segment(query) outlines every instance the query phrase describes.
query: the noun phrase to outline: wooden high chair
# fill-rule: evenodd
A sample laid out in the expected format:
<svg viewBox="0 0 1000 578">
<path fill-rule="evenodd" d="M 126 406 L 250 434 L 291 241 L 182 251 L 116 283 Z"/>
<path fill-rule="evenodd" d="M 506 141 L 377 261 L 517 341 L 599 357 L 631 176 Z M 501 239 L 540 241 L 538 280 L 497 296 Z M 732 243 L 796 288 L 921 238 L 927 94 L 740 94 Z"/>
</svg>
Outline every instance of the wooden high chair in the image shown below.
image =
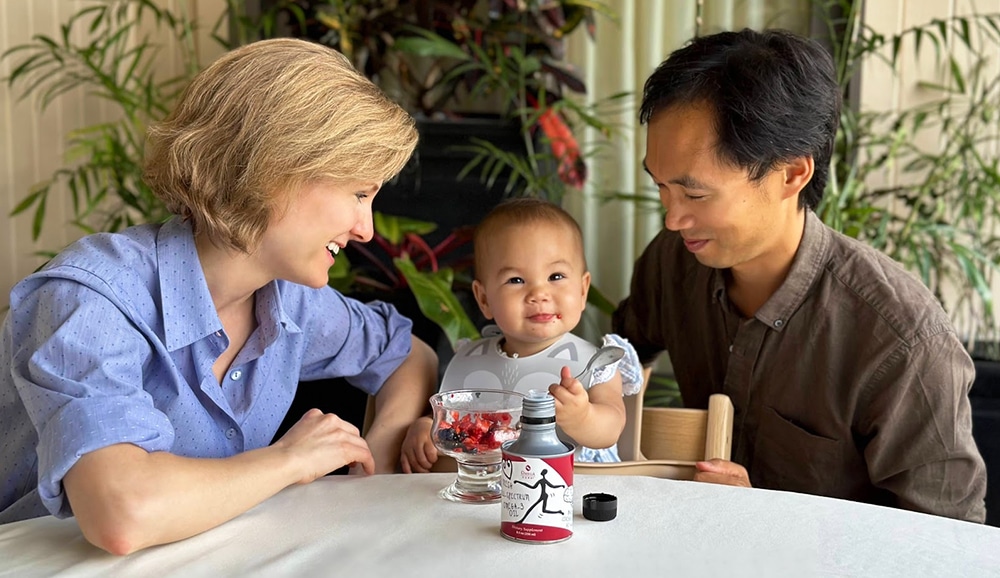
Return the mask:
<svg viewBox="0 0 1000 578">
<path fill-rule="evenodd" d="M 730 459 L 731 451 L 734 408 L 729 397 L 723 394 L 711 395 L 708 410 L 673 408 L 643 408 L 644 387 L 638 394 L 624 398 L 626 410 L 626 424 L 617 444 L 621 463 L 575 463 L 574 470 L 576 474 L 615 475 L 642 475 L 673 479 L 693 479 L 695 472 L 694 462 L 715 458 Z"/>
</svg>

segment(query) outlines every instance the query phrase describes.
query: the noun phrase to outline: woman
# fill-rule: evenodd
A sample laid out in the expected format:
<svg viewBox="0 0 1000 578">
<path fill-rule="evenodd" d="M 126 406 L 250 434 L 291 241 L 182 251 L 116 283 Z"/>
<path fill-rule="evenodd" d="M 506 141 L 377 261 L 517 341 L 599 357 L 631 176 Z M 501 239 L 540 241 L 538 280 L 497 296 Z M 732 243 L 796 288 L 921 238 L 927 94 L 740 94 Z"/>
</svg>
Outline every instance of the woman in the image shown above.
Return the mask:
<svg viewBox="0 0 1000 578">
<path fill-rule="evenodd" d="M 1 448 L 0 523 L 42 515 L 75 516 L 88 540 L 116 555 L 185 538 L 228 521 L 291 484 L 307 483 L 346 464 L 366 473 L 393 471 L 407 426 L 422 412 L 435 388 L 437 360 L 430 348 L 410 334 L 411 323 L 386 304 L 363 305 L 326 287 L 328 270 L 349 240 L 369 241 L 373 233 L 371 203 L 382 183 L 401 170 L 417 140 L 413 120 L 334 50 L 301 41 L 282 39 L 255 43 L 226 54 L 194 79 L 170 117 L 149 129 L 145 180 L 176 216 L 167 222 L 85 237 L 12 289 L 11 308 L 0 338 L 0 365 L 11 370 L 0 377 L 0 418 L 7 441 Z M 342 376 L 376 398 L 376 416 L 366 441 L 352 424 L 313 409 L 273 445 L 267 446 L 291 403 L 298 381 Z"/>
</svg>

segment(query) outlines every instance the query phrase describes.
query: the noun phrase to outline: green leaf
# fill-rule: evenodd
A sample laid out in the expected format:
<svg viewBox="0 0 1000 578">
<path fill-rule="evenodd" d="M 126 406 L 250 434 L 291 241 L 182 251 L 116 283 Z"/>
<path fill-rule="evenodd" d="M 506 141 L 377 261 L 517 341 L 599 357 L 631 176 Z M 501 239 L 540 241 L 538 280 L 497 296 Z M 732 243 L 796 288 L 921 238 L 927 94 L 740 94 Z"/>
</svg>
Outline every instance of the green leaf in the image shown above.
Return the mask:
<svg viewBox="0 0 1000 578">
<path fill-rule="evenodd" d="M 356 275 L 353 271 L 350 263 L 345 252 L 341 252 L 337 257 L 334 264 L 330 269 L 328 275 L 328 285 L 333 288 L 343 293 L 349 292 L 353 287 Z"/>
<path fill-rule="evenodd" d="M 426 30 L 414 28 L 410 30 L 420 35 L 401 37 L 396 39 L 393 46 L 397 51 L 428 57 L 443 57 L 461 60 L 468 60 L 472 57 L 456 44 L 437 34 Z"/>
<path fill-rule="evenodd" d="M 47 196 L 43 194 L 39 199 L 34 216 L 32 227 L 32 240 L 38 240 L 45 217 Z"/>
<path fill-rule="evenodd" d="M 609 316 L 616 310 L 616 304 L 614 303 L 595 286 L 591 285 L 588 294 L 587 303 L 596 307 L 601 312 Z"/>
<path fill-rule="evenodd" d="M 475 339 L 479 337 L 479 332 L 468 316 L 452 290 L 453 271 L 447 267 L 431 273 L 419 271 L 408 257 L 400 257 L 393 260 L 394 264 L 406 279 L 421 311 L 426 317 L 440 327 L 448 338 L 453 348 L 459 339 Z"/>
<path fill-rule="evenodd" d="M 9 214 L 12 217 L 17 215 L 25 211 L 42 197 L 47 194 L 51 180 L 40 185 L 31 193 L 19 202 Z"/>
<path fill-rule="evenodd" d="M 678 384 L 676 379 L 657 373 L 651 375 L 645 391 L 643 400 L 644 406 L 651 407 L 682 407 L 682 400 Z"/>
<path fill-rule="evenodd" d="M 389 215 L 375 211 L 373 215 L 374 226 L 377 233 L 394 245 L 399 245 L 403 240 L 406 234 L 414 234 L 422 236 L 434 231 L 438 227 L 435 223 L 423 221 L 401 216 Z"/>
<path fill-rule="evenodd" d="M 961 68 L 953 56 L 950 60 L 950 64 L 951 74 L 956 84 L 956 90 L 960 93 L 965 93 L 966 89 L 966 83 Z"/>
</svg>

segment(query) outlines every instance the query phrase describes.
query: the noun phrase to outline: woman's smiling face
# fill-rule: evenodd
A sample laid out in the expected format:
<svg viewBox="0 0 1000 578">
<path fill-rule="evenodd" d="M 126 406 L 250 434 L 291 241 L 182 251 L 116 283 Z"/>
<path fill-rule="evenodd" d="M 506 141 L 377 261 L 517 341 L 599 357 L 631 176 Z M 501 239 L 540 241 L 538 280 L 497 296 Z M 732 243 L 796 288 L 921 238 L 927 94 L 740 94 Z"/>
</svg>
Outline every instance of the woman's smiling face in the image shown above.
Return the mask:
<svg viewBox="0 0 1000 578">
<path fill-rule="evenodd" d="M 257 254 L 272 278 L 285 280 L 316 288 L 327 285 L 329 271 L 341 249 L 351 240 L 367 242 L 373 238 L 372 202 L 379 188 L 376 183 L 350 182 L 340 184 L 312 183 L 290 193 L 286 208 L 274 217 L 263 237 Z"/>
</svg>

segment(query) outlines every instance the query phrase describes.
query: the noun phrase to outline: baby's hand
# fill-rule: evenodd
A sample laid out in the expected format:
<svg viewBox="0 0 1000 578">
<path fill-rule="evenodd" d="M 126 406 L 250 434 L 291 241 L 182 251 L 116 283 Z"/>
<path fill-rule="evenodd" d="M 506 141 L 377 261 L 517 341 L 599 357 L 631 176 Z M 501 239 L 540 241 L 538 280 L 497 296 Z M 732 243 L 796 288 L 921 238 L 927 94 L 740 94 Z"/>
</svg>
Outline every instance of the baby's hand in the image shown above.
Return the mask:
<svg viewBox="0 0 1000 578">
<path fill-rule="evenodd" d="M 401 449 L 400 463 L 403 473 L 427 473 L 439 457 L 431 438 L 431 431 L 433 423 L 432 418 L 424 416 L 419 418 L 409 427 Z"/>
<path fill-rule="evenodd" d="M 573 377 L 570 369 L 564 366 L 561 371 L 561 383 L 549 386 L 549 392 L 555 399 L 556 420 L 558 425 L 566 432 L 572 431 L 586 424 L 591 409 L 591 405 L 588 393 L 580 381 Z"/>
</svg>

